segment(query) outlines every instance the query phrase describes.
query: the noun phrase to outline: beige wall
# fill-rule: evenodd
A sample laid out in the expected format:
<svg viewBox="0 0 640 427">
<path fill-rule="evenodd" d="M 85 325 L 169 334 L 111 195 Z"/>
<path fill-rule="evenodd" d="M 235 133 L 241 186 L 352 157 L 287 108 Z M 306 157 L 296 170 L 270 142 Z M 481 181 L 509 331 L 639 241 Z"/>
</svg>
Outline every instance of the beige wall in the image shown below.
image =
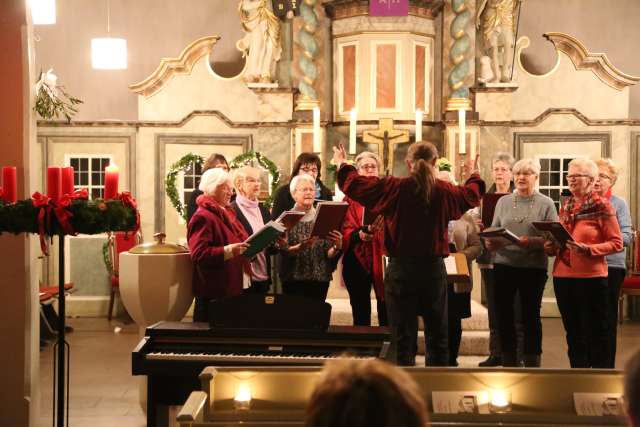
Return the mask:
<svg viewBox="0 0 640 427">
<path fill-rule="evenodd" d="M 640 58 L 637 54 L 637 42 L 640 38 L 640 26 L 636 25 L 640 17 L 640 2 L 636 0 L 612 0 L 604 2 L 600 0 L 527 0 L 523 2 L 519 35 L 527 35 L 531 40 L 531 47 L 525 51 L 525 60 L 530 70 L 539 73 L 548 71 L 554 65 L 556 55 L 552 44 L 542 37 L 543 33 L 554 31 L 567 33 L 579 39 L 592 52 L 605 52 L 615 67 L 628 74 L 640 76 Z M 640 118 L 640 87 L 636 85 L 630 89 L 630 118 Z"/>
<path fill-rule="evenodd" d="M 234 46 L 236 41 L 243 36 L 236 10 L 237 2 L 232 0 L 110 0 L 111 10 L 111 36 L 127 38 L 129 66 L 127 70 L 109 71 L 91 69 L 90 38 L 106 36 L 106 2 L 102 0 L 57 0 L 57 24 L 35 27 L 40 40 L 36 45 L 36 70 L 53 68 L 59 78 L 59 83 L 65 86 L 68 92 L 84 100 L 76 120 L 93 120 L 112 119 L 137 120 L 137 96 L 128 90 L 128 85 L 142 80 L 155 70 L 161 58 L 178 56 L 184 47 L 194 40 L 207 35 L 221 35 L 221 39 L 215 48 L 215 59 L 224 62 L 231 62 L 238 59 L 239 55 Z"/>
</svg>

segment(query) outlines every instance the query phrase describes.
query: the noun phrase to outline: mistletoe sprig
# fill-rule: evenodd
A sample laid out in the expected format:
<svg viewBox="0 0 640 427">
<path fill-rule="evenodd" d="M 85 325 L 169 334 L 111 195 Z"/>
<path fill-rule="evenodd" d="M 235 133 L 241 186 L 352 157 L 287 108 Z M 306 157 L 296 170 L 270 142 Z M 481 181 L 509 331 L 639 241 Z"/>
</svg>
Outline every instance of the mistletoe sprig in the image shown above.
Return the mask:
<svg viewBox="0 0 640 427">
<path fill-rule="evenodd" d="M 70 95 L 65 91 L 63 86 L 57 85 L 57 77 L 50 68 L 47 72 L 41 72 L 38 82 L 36 84 L 36 96 L 34 110 L 43 118 L 48 120 L 62 116 L 66 117 L 67 122 L 71 122 L 71 117 L 77 113 L 77 105 L 83 103 L 83 101 Z"/>
</svg>

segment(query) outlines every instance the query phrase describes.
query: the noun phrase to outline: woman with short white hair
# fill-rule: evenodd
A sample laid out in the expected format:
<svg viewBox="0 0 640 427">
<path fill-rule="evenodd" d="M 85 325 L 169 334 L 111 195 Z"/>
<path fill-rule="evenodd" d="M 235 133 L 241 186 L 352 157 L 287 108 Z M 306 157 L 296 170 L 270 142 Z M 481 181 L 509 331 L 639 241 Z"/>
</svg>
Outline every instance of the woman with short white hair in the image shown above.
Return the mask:
<svg viewBox="0 0 640 427">
<path fill-rule="evenodd" d="M 251 235 L 262 228 L 270 219 L 270 212 L 258 199 L 261 187 L 260 170 L 250 166 L 245 166 L 235 170 L 233 181 L 237 196 L 235 200 L 231 205 L 239 221 L 243 226 L 248 235 Z M 270 257 L 268 251 L 260 251 L 251 261 L 251 286 L 247 291 L 251 293 L 266 294 L 271 284 L 270 271 Z"/>
<path fill-rule="evenodd" d="M 607 368 L 610 362 L 609 329 L 607 323 L 607 293 L 608 271 L 605 257 L 623 249 L 623 242 L 615 211 L 609 202 L 592 189 L 598 173 L 598 167 L 592 160 L 581 158 L 572 160 L 568 166 L 567 180 L 571 194 L 565 201 L 560 211 L 560 221 L 573 238 L 563 246 L 554 241 L 547 241 L 544 246 L 548 254 L 556 256 L 553 272 L 553 280 L 556 299 L 566 333 L 569 360 L 572 368 Z"/>
<path fill-rule="evenodd" d="M 606 256 L 608 268 L 608 283 L 607 290 L 608 298 L 609 352 L 609 359 L 608 368 L 614 369 L 617 344 L 618 304 L 620 288 L 626 275 L 626 249 L 633 240 L 633 232 L 631 214 L 626 201 L 622 198 L 612 194 L 612 188 L 618 179 L 619 169 L 611 159 L 605 158 L 594 161 L 598 167 L 598 173 L 594 185 L 595 192 L 609 201 L 616 212 L 616 217 L 621 230 L 624 247 L 622 251 Z"/>
<path fill-rule="evenodd" d="M 342 245 L 342 234 L 336 230 L 332 231 L 327 239 L 319 239 L 315 237 L 310 237 L 313 228 L 316 210 L 313 205 L 315 199 L 316 181 L 314 177 L 305 174 L 301 174 L 293 177 L 290 183 L 290 192 L 294 202 L 294 209 L 305 213 L 304 217 L 293 227 L 288 230 L 285 245 L 280 246 L 279 273 L 284 294 L 295 295 L 317 300 L 325 301 L 328 290 L 329 284 L 341 253 Z"/>
<path fill-rule="evenodd" d="M 553 200 L 535 190 L 541 166 L 534 159 L 521 159 L 513 165 L 515 191 L 500 198 L 496 205 L 492 228 L 505 228 L 520 238 L 516 243 L 495 239 L 486 239 L 485 245 L 488 250 L 495 251 L 494 269 L 497 311 L 502 353 L 502 364 L 506 367 L 519 366 L 514 318 L 514 302 L 517 294 L 520 294 L 524 337 L 523 360 L 525 367 L 537 367 L 541 366 L 542 342 L 542 328 L 540 313 L 542 297 L 547 277 L 547 256 L 544 251 L 544 239 L 541 233 L 531 224 L 535 221 L 556 221 L 558 217 Z"/>
<path fill-rule="evenodd" d="M 203 193 L 196 201 L 198 208 L 189 222 L 187 236 L 194 268 L 193 275 L 193 290 L 195 297 L 194 322 L 207 322 L 209 314 L 209 300 L 239 295 L 243 292 L 243 288 L 248 287 L 248 280 L 244 281 L 244 276 L 250 272 L 250 266 L 246 259 L 240 256 L 247 248 L 247 244 L 243 243 L 249 237 L 237 219 L 229 204 L 232 193 L 232 186 L 229 173 L 220 168 L 208 169 L 202 176 L 199 187 Z"/>
</svg>

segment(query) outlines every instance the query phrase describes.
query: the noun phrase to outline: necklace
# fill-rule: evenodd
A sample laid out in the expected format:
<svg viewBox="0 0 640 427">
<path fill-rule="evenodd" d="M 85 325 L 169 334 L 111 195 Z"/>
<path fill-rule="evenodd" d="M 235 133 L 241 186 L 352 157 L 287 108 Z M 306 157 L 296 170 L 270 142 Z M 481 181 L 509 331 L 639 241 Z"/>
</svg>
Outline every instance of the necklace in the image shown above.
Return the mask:
<svg viewBox="0 0 640 427">
<path fill-rule="evenodd" d="M 522 223 L 528 218 L 533 209 L 535 199 L 535 195 L 533 193 L 530 197 L 529 206 L 526 212 L 526 216 L 516 216 L 518 204 L 517 203 L 518 195 L 514 193 L 513 210 L 513 219 L 515 222 Z"/>
</svg>

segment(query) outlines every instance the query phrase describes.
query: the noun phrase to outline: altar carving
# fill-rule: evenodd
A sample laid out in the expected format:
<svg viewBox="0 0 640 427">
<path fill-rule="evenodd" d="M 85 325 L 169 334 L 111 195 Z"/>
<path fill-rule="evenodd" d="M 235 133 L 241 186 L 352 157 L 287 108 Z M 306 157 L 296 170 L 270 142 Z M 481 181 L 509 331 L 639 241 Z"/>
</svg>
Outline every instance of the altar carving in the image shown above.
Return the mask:
<svg viewBox="0 0 640 427">
<path fill-rule="evenodd" d="M 388 176 L 393 173 L 394 157 L 395 146 L 401 144 L 409 142 L 409 130 L 404 130 L 394 129 L 393 123 L 393 119 L 387 118 L 383 118 L 379 120 L 379 129 L 372 131 L 367 131 L 363 132 L 363 142 L 377 145 L 378 156 L 383 160 L 383 168 L 384 174 Z"/>
<path fill-rule="evenodd" d="M 266 0 L 240 0 L 238 10 L 243 29 L 246 33 L 244 37 L 236 43 L 236 47 L 247 57 L 246 67 L 242 78 L 248 83 L 274 83 L 276 64 L 280 59 L 282 50 L 280 39 L 280 22 L 268 5 Z"/>
<path fill-rule="evenodd" d="M 516 11 L 520 4 L 521 0 L 481 0 L 478 6 L 476 18 L 476 28 L 482 32 L 483 52 L 490 58 L 491 74 L 487 71 L 483 72 L 483 79 L 492 83 L 503 82 L 511 82 L 513 75 L 513 64 L 517 16 Z"/>
</svg>

